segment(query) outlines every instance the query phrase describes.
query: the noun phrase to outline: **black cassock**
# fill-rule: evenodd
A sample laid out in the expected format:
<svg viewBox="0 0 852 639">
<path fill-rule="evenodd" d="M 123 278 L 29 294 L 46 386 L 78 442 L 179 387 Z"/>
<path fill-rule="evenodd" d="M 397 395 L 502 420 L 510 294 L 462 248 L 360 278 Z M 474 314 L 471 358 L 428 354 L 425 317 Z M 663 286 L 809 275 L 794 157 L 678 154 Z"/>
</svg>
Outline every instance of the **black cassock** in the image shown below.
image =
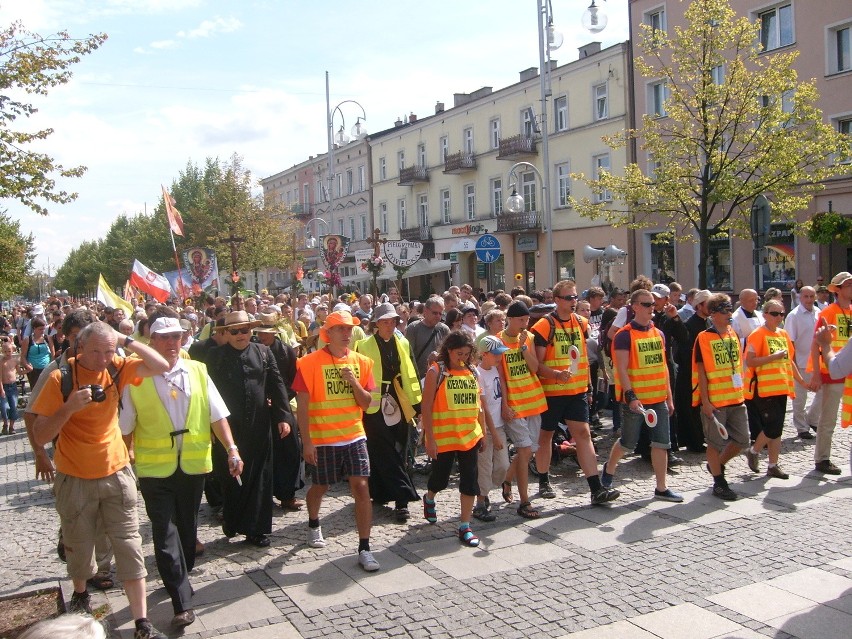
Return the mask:
<svg viewBox="0 0 852 639">
<path fill-rule="evenodd" d="M 242 352 L 226 344 L 210 349 L 206 359 L 208 371 L 230 412 L 228 419 L 234 440 L 244 464 L 241 487 L 228 473 L 227 452 L 220 446 L 215 446 L 213 458 L 214 470 L 223 488 L 223 530 L 226 536 L 241 534 L 252 536 L 271 533 L 272 513 L 272 436 L 278 437 L 278 423 L 286 420 L 287 394 L 274 357 L 268 347 L 251 342 Z"/>
</svg>

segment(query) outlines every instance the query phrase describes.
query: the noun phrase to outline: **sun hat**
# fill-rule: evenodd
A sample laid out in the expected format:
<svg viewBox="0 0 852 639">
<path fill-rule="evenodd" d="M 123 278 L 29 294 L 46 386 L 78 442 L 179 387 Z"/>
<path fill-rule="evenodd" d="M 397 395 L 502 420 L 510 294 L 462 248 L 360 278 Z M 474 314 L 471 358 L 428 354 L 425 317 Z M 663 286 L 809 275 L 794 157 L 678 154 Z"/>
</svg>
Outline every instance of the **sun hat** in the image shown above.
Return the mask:
<svg viewBox="0 0 852 639">
<path fill-rule="evenodd" d="M 397 319 L 400 317 L 391 303 L 382 303 L 375 307 L 372 314 L 372 322 L 377 322 L 384 319 L 390 319 L 392 318 Z"/>
<path fill-rule="evenodd" d="M 325 342 L 330 342 L 328 330 L 336 326 L 348 326 L 352 327 L 360 325 L 361 321 L 357 317 L 353 317 L 351 313 L 347 310 L 340 310 L 329 314 L 320 330 L 320 337 Z"/>
<path fill-rule="evenodd" d="M 833 277 L 830 283 L 827 288 L 830 292 L 837 293 L 839 289 L 847 280 L 852 279 L 852 274 L 844 271 L 837 274 Z"/>
<path fill-rule="evenodd" d="M 260 325 L 260 321 L 252 319 L 246 311 L 240 310 L 230 312 L 226 315 L 224 325 L 215 327 L 213 330 L 219 331 L 239 327 L 246 326 L 250 328 Z"/>
<path fill-rule="evenodd" d="M 711 296 L 711 292 L 705 288 L 701 290 L 697 291 L 693 297 L 692 305 L 694 309 L 700 304 L 708 301 Z"/>
</svg>

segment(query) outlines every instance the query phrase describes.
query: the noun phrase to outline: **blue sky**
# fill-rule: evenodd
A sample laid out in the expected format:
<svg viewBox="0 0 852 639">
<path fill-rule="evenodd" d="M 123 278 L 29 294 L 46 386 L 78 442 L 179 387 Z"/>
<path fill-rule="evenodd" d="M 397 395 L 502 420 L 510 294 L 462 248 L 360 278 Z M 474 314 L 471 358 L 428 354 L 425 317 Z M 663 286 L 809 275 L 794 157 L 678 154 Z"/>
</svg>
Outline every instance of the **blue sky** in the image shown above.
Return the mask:
<svg viewBox="0 0 852 639">
<path fill-rule="evenodd" d="M 278 172 L 326 150 L 325 70 L 329 71 L 332 105 L 351 98 L 365 106 L 369 131 L 388 129 L 398 117 L 431 115 L 438 100 L 451 106 L 453 93 L 473 91 L 483 86 L 503 87 L 518 81 L 518 71 L 538 64 L 535 0 L 399 0 L 395 2 L 319 0 L 0 0 L 0 25 L 19 18 L 27 28 L 45 35 L 65 28 L 75 37 L 105 31 L 110 40 L 75 67 L 72 82 L 32 101 L 40 110 L 25 126 L 29 129 L 52 127 L 56 131 L 40 148 L 66 166 L 86 165 L 89 169 L 83 178 L 59 183 L 62 188 L 80 192 L 76 203 L 52 207 L 44 219 L 14 201 L 0 202 L 36 239 L 38 269 L 53 271 L 81 241 L 103 237 L 117 214 L 150 211 L 158 203 L 161 183 L 168 186 L 189 161 L 202 165 L 206 157 L 226 158 L 239 153 L 256 179 Z M 607 29 L 595 37 L 582 29 L 579 20 L 589 0 L 552 0 L 555 22 L 566 41 L 553 56 L 562 63 L 577 59 L 577 47 L 598 38 L 605 47 L 628 38 L 627 0 L 608 0 L 604 4 L 610 20 Z M 342 107 L 348 129 L 360 112 L 351 105 Z"/>
</svg>

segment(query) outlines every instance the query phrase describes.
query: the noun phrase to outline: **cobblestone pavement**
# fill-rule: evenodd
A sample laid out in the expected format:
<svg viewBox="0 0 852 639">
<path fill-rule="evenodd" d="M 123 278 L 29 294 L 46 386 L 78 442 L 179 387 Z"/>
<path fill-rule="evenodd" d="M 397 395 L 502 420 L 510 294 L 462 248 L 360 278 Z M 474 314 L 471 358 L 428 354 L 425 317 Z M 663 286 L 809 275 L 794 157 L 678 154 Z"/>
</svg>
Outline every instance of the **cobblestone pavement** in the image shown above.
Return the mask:
<svg viewBox="0 0 852 639">
<path fill-rule="evenodd" d="M 636 456 L 620 463 L 614 484 L 623 494 L 611 507 L 590 507 L 587 485 L 570 459 L 553 466 L 552 482 L 558 498 L 532 502 L 543 512 L 540 520 L 522 520 L 495 490 L 491 497 L 499 518 L 492 524 L 473 523 L 483 545 L 474 550 L 460 546 L 456 534 L 459 506 L 455 484 L 438 496 L 438 524 L 429 526 L 414 503 L 410 523 L 396 524 L 388 507 L 375 507 L 372 546 L 383 569 L 368 576 L 356 565 L 353 502 L 342 486 L 331 489 L 320 514 L 328 548 L 312 549 L 305 546 L 306 514 L 276 511 L 271 548 L 257 549 L 224 537 L 206 505 L 202 505 L 199 537 L 208 547 L 192 575 L 198 621 L 186 629 L 186 638 L 223 636 L 227 639 L 389 637 L 559 637 L 594 639 L 755 637 L 849 639 L 852 635 L 852 490 L 849 463 L 850 432 L 837 428 L 832 459 L 844 470 L 839 478 L 813 472 L 813 441 L 800 441 L 789 423 L 784 432 L 781 465 L 792 477 L 787 482 L 750 473 L 743 456 L 729 463 L 726 475 L 742 499 L 728 503 L 712 498 L 703 455 L 680 452 L 686 461 L 669 477 L 669 485 L 687 497 L 683 505 L 653 501 L 652 468 Z M 49 486 L 34 480 L 32 457 L 24 433 L 0 437 L 0 597 L 65 577 L 65 569 L 54 554 L 58 523 Z M 149 617 L 166 630 L 173 613 L 154 566 L 149 525 L 142 528 L 149 573 Z M 123 591 L 117 588 L 95 598 L 95 604 L 110 603 L 113 636 L 133 636 Z M 613 440 L 605 429 L 595 443 L 602 461 Z M 425 477 L 417 476 L 419 489 L 425 488 Z M 146 520 L 140 496 L 140 518 Z"/>
</svg>

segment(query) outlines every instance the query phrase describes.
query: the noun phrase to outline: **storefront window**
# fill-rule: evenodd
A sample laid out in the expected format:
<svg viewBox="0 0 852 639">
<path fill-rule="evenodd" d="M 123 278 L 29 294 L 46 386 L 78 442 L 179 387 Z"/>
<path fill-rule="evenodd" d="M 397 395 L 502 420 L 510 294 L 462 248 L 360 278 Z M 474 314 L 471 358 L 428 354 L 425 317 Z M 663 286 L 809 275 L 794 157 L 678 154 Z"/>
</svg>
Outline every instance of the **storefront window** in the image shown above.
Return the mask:
<svg viewBox="0 0 852 639">
<path fill-rule="evenodd" d="M 707 286 L 709 290 L 714 291 L 732 290 L 731 275 L 731 254 L 729 233 L 725 231 L 711 237 L 709 244 L 709 258 L 706 266 L 707 272 Z"/>
<path fill-rule="evenodd" d="M 574 251 L 572 250 L 565 251 L 559 251 L 555 252 L 557 275 L 557 281 L 576 278 Z M 553 286 L 556 282 L 546 283 L 544 284 L 548 286 Z"/>
<path fill-rule="evenodd" d="M 663 233 L 650 233 L 646 235 L 647 243 L 646 249 L 650 257 L 650 277 L 653 282 L 667 284 L 676 280 L 675 273 L 675 253 L 674 240 Z"/>
<path fill-rule="evenodd" d="M 488 274 L 489 290 L 506 289 L 505 276 L 505 268 L 504 257 L 502 253 L 496 261 L 488 265 Z"/>
<path fill-rule="evenodd" d="M 770 287 L 775 287 L 784 291 L 791 290 L 797 278 L 793 224 L 772 224 L 770 228 L 770 234 L 764 256 L 765 260 L 761 266 L 761 289 L 765 290 Z"/>
<path fill-rule="evenodd" d="M 524 275 L 525 287 L 528 292 L 537 290 L 536 286 L 535 269 L 536 271 L 535 256 L 535 252 L 528 252 L 523 254 L 524 258 Z"/>
</svg>

